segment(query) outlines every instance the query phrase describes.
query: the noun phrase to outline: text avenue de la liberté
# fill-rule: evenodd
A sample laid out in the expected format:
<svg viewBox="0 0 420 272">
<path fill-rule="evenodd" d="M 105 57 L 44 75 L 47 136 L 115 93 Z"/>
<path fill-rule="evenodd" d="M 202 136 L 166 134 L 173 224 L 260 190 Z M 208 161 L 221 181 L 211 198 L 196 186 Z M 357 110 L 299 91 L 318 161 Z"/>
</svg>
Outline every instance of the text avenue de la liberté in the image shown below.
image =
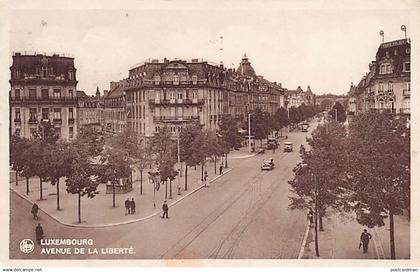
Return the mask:
<svg viewBox="0 0 420 272">
<path fill-rule="evenodd" d="M 94 242 L 93 239 L 42 239 L 40 242 L 41 250 L 40 254 L 51 255 L 73 255 L 71 254 L 80 255 L 130 255 L 135 254 L 134 248 L 132 246 L 128 247 L 103 247 L 99 248 L 94 246 Z"/>
</svg>

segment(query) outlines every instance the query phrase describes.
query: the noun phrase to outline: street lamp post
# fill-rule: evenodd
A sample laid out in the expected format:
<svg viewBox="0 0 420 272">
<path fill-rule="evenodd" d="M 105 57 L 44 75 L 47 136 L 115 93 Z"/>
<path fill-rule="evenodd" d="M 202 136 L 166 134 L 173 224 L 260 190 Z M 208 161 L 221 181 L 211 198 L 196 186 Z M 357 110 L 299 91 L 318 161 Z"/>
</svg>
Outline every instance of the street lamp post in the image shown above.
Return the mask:
<svg viewBox="0 0 420 272">
<path fill-rule="evenodd" d="M 251 153 L 251 121 L 250 123 L 251 119 L 251 115 L 253 115 L 253 113 L 248 113 L 248 145 L 249 153 Z"/>
</svg>

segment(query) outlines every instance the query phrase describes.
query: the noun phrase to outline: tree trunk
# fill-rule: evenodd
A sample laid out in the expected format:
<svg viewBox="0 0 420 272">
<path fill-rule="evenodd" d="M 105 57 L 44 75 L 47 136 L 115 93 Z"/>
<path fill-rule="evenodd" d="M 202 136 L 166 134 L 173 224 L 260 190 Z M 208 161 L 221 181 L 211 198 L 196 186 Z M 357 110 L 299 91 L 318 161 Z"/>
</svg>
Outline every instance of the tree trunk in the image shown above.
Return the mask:
<svg viewBox="0 0 420 272">
<path fill-rule="evenodd" d="M 323 219 L 323 215 L 320 211 L 319 216 L 319 231 L 323 232 L 324 231 L 323 226 L 323 222 L 322 217 Z"/>
<path fill-rule="evenodd" d="M 394 230 L 394 217 L 393 206 L 392 203 L 389 211 L 389 215 L 390 233 L 390 247 L 391 259 L 396 259 L 395 247 Z"/>
<path fill-rule="evenodd" d="M 140 193 L 142 196 L 142 182 L 143 174 L 143 170 L 141 167 L 140 174 L 141 174 L 140 179 Z"/>
<path fill-rule="evenodd" d="M 228 160 L 227 159 L 228 153 L 226 153 L 225 156 L 225 168 L 228 168 Z"/>
<path fill-rule="evenodd" d="M 115 208 L 115 182 L 112 183 L 112 187 L 113 201 L 113 208 Z"/>
<path fill-rule="evenodd" d="M 169 180 L 170 184 L 169 189 L 170 190 L 169 193 L 169 198 L 172 199 L 172 179 Z"/>
<path fill-rule="evenodd" d="M 29 179 L 30 178 L 26 177 L 26 195 L 29 195 Z"/>
<path fill-rule="evenodd" d="M 187 191 L 188 188 L 187 183 L 187 174 L 188 166 L 186 162 L 185 165 L 185 189 L 183 190 Z"/>
<path fill-rule="evenodd" d="M 280 137 L 282 137 L 282 127 L 280 130 Z"/>
<path fill-rule="evenodd" d="M 167 190 L 168 192 L 167 179 L 165 182 L 165 200 L 167 200 Z"/>
<path fill-rule="evenodd" d="M 57 199 L 57 210 L 60 210 L 60 203 L 59 199 L 60 201 L 59 192 L 59 178 L 56 183 Z"/>
<path fill-rule="evenodd" d="M 16 181 L 16 186 L 18 186 L 18 171 L 16 170 L 15 172 L 16 176 L 16 180 L 15 183 Z"/>
<path fill-rule="evenodd" d="M 81 196 L 79 191 L 78 196 L 78 222 L 81 223 Z"/>
<path fill-rule="evenodd" d="M 214 173 L 217 174 L 217 164 L 216 166 L 217 162 L 216 159 L 217 159 L 216 155 L 214 155 Z"/>
<path fill-rule="evenodd" d="M 315 202 L 315 214 L 314 212 L 315 218 L 314 217 L 315 221 L 315 248 L 316 256 L 319 257 L 320 257 L 319 251 L 318 236 L 318 212 L 317 205 Z"/>
<path fill-rule="evenodd" d="M 201 181 L 204 181 L 204 164 L 202 161 L 201 166 Z"/>
<path fill-rule="evenodd" d="M 40 178 L 40 200 L 43 200 L 42 188 L 42 184 L 43 180 L 44 179 Z"/>
</svg>

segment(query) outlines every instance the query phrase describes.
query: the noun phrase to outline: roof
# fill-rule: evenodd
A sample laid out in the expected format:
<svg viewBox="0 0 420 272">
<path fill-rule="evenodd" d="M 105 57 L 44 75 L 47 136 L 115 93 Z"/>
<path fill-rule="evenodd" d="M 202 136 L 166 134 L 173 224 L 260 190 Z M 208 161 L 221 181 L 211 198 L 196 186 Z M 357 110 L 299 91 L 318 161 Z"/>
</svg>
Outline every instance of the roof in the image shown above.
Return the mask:
<svg viewBox="0 0 420 272">
<path fill-rule="evenodd" d="M 248 76 L 255 77 L 256 75 L 256 74 L 251 64 L 248 60 L 248 58 L 245 53 L 240 64 L 236 72 L 240 75 L 244 76 Z"/>
<path fill-rule="evenodd" d="M 105 98 L 115 98 L 120 97 L 124 95 L 124 87 L 122 83 L 121 82 L 119 83 L 114 85 L 112 89 L 110 90 L 108 94 Z"/>
<path fill-rule="evenodd" d="M 82 90 L 77 90 L 76 93 L 76 97 L 80 98 L 84 98 L 89 96 Z"/>
</svg>

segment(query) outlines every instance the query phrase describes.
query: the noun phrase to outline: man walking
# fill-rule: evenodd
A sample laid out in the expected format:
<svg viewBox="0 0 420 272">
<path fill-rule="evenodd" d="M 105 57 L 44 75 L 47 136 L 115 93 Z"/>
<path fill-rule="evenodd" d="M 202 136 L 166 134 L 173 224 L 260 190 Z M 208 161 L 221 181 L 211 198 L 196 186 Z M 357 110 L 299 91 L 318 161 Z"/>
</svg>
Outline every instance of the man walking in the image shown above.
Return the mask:
<svg viewBox="0 0 420 272">
<path fill-rule="evenodd" d="M 372 235 L 368 233 L 366 229 L 365 228 L 360 237 L 360 242 L 363 246 L 363 251 L 364 255 L 366 252 L 367 254 L 369 241 L 372 237 Z M 360 244 L 359 247 L 360 249 Z"/>
<path fill-rule="evenodd" d="M 45 238 L 44 237 L 44 234 L 43 229 L 40 223 L 39 222 L 35 230 L 36 238 L 37 243 L 40 244 L 41 239 Z"/>
<path fill-rule="evenodd" d="M 130 214 L 130 209 L 131 203 L 128 197 L 125 202 L 125 206 L 126 210 L 125 212 L 125 216 L 127 216 L 127 214 Z"/>
<path fill-rule="evenodd" d="M 135 214 L 136 205 L 133 197 L 130 204 L 131 208 L 131 214 Z"/>
<path fill-rule="evenodd" d="M 204 173 L 204 187 L 207 187 L 207 184 L 208 174 L 206 170 Z"/>
<path fill-rule="evenodd" d="M 310 209 L 307 215 L 307 217 L 310 223 L 310 226 L 312 229 L 313 225 L 313 213 L 312 209 Z"/>
<path fill-rule="evenodd" d="M 39 209 L 38 205 L 35 203 L 34 203 L 32 207 L 31 212 L 33 214 L 33 218 L 34 220 L 38 220 L 39 219 L 37 214 Z"/>
<path fill-rule="evenodd" d="M 166 202 L 166 200 L 165 200 L 162 206 L 162 209 L 163 213 L 162 218 L 165 218 L 165 214 L 167 219 L 168 219 L 168 206 Z"/>
<path fill-rule="evenodd" d="M 219 175 L 222 175 L 223 171 L 223 165 L 221 164 L 219 168 Z"/>
</svg>

